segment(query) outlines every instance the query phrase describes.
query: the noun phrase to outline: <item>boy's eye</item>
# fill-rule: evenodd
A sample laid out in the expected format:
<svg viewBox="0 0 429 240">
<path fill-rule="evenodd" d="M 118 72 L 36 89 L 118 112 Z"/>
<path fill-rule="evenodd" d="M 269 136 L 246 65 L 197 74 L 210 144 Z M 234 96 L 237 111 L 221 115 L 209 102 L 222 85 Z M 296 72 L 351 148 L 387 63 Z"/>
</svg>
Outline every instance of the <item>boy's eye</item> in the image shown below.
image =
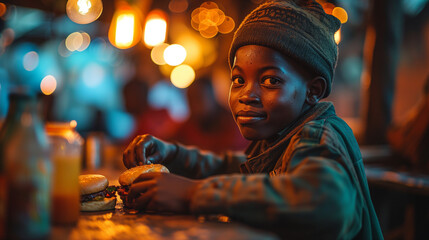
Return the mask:
<svg viewBox="0 0 429 240">
<path fill-rule="evenodd" d="M 278 79 L 273 77 L 267 77 L 263 79 L 262 82 L 263 85 L 269 85 L 267 86 L 274 85 L 279 85 L 281 82 L 282 81 Z"/>
<path fill-rule="evenodd" d="M 244 84 L 244 79 L 240 77 L 232 77 L 232 80 L 233 84 Z"/>
</svg>

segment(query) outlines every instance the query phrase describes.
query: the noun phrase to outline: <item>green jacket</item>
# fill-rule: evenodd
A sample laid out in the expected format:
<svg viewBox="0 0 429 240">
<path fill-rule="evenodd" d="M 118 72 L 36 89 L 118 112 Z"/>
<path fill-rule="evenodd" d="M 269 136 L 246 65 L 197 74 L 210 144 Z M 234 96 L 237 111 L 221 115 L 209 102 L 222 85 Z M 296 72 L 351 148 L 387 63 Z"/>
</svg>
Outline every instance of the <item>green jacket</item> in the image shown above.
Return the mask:
<svg viewBox="0 0 429 240">
<path fill-rule="evenodd" d="M 272 230 L 284 238 L 291 239 L 377 239 L 383 238 L 370 196 L 359 147 L 349 126 L 335 114 L 334 106 L 330 103 L 324 102 L 317 105 L 307 112 L 291 126 L 280 133 L 277 141 L 270 145 L 264 140 L 252 142 L 245 152 L 247 156 L 231 153 L 219 156 L 190 147 L 179 146 L 175 160 L 165 165 L 174 173 L 193 178 L 206 178 L 197 190 L 191 202 L 191 211 L 196 214 L 224 214 L 251 225 Z"/>
</svg>

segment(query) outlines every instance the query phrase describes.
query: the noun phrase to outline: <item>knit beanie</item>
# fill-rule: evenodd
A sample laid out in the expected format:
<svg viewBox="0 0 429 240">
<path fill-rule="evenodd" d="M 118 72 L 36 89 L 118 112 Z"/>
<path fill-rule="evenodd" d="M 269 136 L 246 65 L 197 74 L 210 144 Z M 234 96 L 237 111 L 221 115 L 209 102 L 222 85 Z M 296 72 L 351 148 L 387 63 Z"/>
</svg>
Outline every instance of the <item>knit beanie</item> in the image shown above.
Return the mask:
<svg viewBox="0 0 429 240">
<path fill-rule="evenodd" d="M 333 16 L 326 14 L 321 5 L 313 0 L 285 0 L 283 1 L 273 1 L 262 4 L 247 15 L 236 31 L 233 38 L 229 53 L 229 64 L 232 68 L 236 51 L 241 47 L 247 45 L 260 45 L 274 49 L 285 55 L 290 57 L 306 67 L 310 68 L 312 72 L 325 78 L 328 84 L 324 97 L 328 96 L 330 92 L 338 55 L 338 47 L 334 39 L 334 34 L 339 28 L 341 24 L 339 20 Z"/>
</svg>

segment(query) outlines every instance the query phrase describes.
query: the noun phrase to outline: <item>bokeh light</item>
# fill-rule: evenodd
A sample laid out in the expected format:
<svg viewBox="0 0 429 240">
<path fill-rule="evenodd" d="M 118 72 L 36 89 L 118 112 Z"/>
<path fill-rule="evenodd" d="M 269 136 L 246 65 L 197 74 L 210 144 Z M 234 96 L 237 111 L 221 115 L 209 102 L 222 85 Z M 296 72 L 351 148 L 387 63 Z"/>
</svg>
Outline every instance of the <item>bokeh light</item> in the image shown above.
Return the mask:
<svg viewBox="0 0 429 240">
<path fill-rule="evenodd" d="M 67 49 L 71 52 L 75 51 L 80 48 L 83 42 L 83 38 L 81 34 L 78 32 L 74 32 L 70 34 L 69 34 L 66 39 L 65 41 L 65 45 Z"/>
<path fill-rule="evenodd" d="M 235 27 L 235 23 L 233 19 L 225 14 L 222 10 L 218 8 L 218 5 L 214 2 L 209 1 L 203 3 L 197 8 L 192 11 L 191 16 L 191 27 L 200 32 L 200 35 L 206 38 L 212 38 L 219 33 L 226 34 L 232 32 Z"/>
<path fill-rule="evenodd" d="M 335 7 L 332 11 L 332 15 L 339 19 L 342 24 L 346 23 L 348 20 L 348 15 L 345 9 L 344 9 L 340 7 Z"/>
<path fill-rule="evenodd" d="M 195 9 L 194 9 L 191 14 L 191 20 L 198 24 L 199 24 L 200 20 L 200 19 L 199 15 L 202 10 L 203 10 L 205 9 L 199 7 Z"/>
<path fill-rule="evenodd" d="M 212 21 L 208 19 L 204 19 L 199 25 L 199 29 L 201 36 L 205 37 L 206 38 L 211 38 L 215 36 L 218 32 L 218 28 L 215 22 Z"/>
<path fill-rule="evenodd" d="M 218 27 L 219 32 L 223 34 L 226 34 L 232 32 L 235 27 L 235 22 L 231 17 L 227 16 L 226 16 L 224 20 Z"/>
<path fill-rule="evenodd" d="M 166 62 L 164 58 L 164 52 L 165 50 L 169 45 L 165 43 L 163 43 L 154 47 L 151 51 L 151 58 L 154 63 L 158 65 L 162 65 L 166 64 Z"/>
<path fill-rule="evenodd" d="M 96 87 L 100 85 L 103 81 L 105 77 L 106 73 L 104 68 L 98 64 L 94 63 L 92 63 L 84 67 L 82 74 L 82 79 L 86 86 L 91 87 Z"/>
<path fill-rule="evenodd" d="M 195 79 L 195 73 L 194 69 L 190 66 L 185 64 L 176 67 L 172 70 L 170 78 L 173 85 L 179 88 L 187 88 Z"/>
<path fill-rule="evenodd" d="M 115 110 L 111 110 L 106 113 L 106 129 L 110 136 L 114 138 L 115 139 L 125 139 L 131 135 L 135 128 L 136 122 L 135 124 L 135 119 L 128 113 L 123 111 Z"/>
<path fill-rule="evenodd" d="M 331 3 L 327 2 L 323 3 L 321 3 L 322 6 L 325 12 L 326 13 L 332 15 L 332 12 L 335 7 L 335 5 Z"/>
<path fill-rule="evenodd" d="M 173 44 L 169 46 L 164 50 L 164 59 L 168 65 L 175 66 L 179 65 L 185 61 L 187 53 L 185 48 L 182 46 L 178 44 Z"/>
<path fill-rule="evenodd" d="M 217 15 L 215 15 L 217 19 L 216 23 L 218 27 L 220 25 L 224 22 L 224 21 L 226 17 L 224 12 L 223 11 L 219 9 L 216 9 L 211 12 L 213 12 Z"/>
<path fill-rule="evenodd" d="M 85 32 L 81 32 L 80 34 L 82 38 L 82 43 L 76 50 L 80 52 L 81 52 L 88 48 L 88 47 L 90 43 L 91 39 L 89 34 Z"/>
<path fill-rule="evenodd" d="M 187 54 L 184 63 L 189 65 L 193 67 L 194 69 L 198 69 L 202 67 L 204 63 L 205 59 L 203 57 L 203 49 L 204 47 L 209 48 L 209 43 L 200 43 L 199 39 L 189 34 L 184 34 L 177 38 L 176 42 L 181 45 L 186 49 Z"/>
<path fill-rule="evenodd" d="M 15 38 L 15 31 L 11 28 L 6 28 L 2 33 L 3 47 L 9 46 L 14 40 Z"/>
<path fill-rule="evenodd" d="M 341 42 L 341 28 L 338 30 L 337 31 L 334 35 L 334 38 L 337 45 Z"/>
<path fill-rule="evenodd" d="M 28 71 L 32 71 L 38 66 L 39 62 L 39 57 L 38 53 L 34 51 L 29 51 L 31 52 L 26 53 L 23 58 L 23 63 L 24 69 Z"/>
<path fill-rule="evenodd" d="M 132 44 L 134 35 L 134 31 L 133 31 L 135 19 L 134 15 L 130 14 L 123 14 L 118 17 L 117 24 L 115 39 L 115 41 L 116 45 L 120 48 L 126 48 Z"/>
<path fill-rule="evenodd" d="M 186 11 L 189 5 L 188 0 L 170 0 L 169 4 L 168 6 L 170 11 L 174 13 L 182 13 Z"/>
<path fill-rule="evenodd" d="M 103 10 L 103 5 L 101 0 L 68 0 L 66 6 L 66 11 L 67 15 L 72 21 L 77 23 L 80 24 L 87 24 L 92 22 L 99 18 Z"/>
<path fill-rule="evenodd" d="M 77 51 L 81 52 L 88 48 L 88 47 L 90 43 L 91 39 L 88 33 L 84 32 L 74 32 L 70 34 L 69 34 L 66 39 L 65 42 L 65 47 L 66 47 L 68 51 L 73 52 L 73 51 Z M 62 56 L 64 55 L 60 53 L 61 57 Z"/>
<path fill-rule="evenodd" d="M 70 123 L 70 127 L 72 128 L 76 128 L 77 124 L 76 120 L 71 120 Z"/>
<path fill-rule="evenodd" d="M 200 6 L 200 7 L 208 9 L 217 9 L 218 7 L 218 6 L 215 2 L 211 1 L 209 1 L 202 3 Z"/>
<path fill-rule="evenodd" d="M 6 12 L 7 8 L 5 4 L 0 2 L 0 17 L 2 17 Z"/>
<path fill-rule="evenodd" d="M 58 46 L 58 54 L 63 57 L 67 57 L 71 55 L 71 53 L 67 48 L 65 44 L 65 40 L 61 42 Z"/>
<path fill-rule="evenodd" d="M 152 10 L 148 15 L 147 20 L 145 25 L 144 40 L 145 44 L 150 47 L 151 47 L 155 46 L 164 42 L 166 37 L 167 27 L 166 15 L 163 11 L 156 9 L 157 10 Z"/>
<path fill-rule="evenodd" d="M 170 77 L 171 73 L 174 68 L 174 66 L 171 66 L 167 64 L 163 64 L 165 65 L 161 65 L 160 64 L 159 69 L 162 75 L 166 77 Z"/>
<path fill-rule="evenodd" d="M 142 27 L 141 22 L 142 16 L 139 8 L 130 5 L 125 1 L 119 1 L 110 25 L 108 35 L 109 40 L 112 45 L 120 49 L 125 49 L 130 48 L 134 46 L 142 40 Z"/>
<path fill-rule="evenodd" d="M 47 95 L 51 95 L 55 90 L 57 86 L 57 81 L 54 76 L 50 75 L 46 75 L 42 80 L 40 84 L 40 88 L 43 94 Z"/>
</svg>

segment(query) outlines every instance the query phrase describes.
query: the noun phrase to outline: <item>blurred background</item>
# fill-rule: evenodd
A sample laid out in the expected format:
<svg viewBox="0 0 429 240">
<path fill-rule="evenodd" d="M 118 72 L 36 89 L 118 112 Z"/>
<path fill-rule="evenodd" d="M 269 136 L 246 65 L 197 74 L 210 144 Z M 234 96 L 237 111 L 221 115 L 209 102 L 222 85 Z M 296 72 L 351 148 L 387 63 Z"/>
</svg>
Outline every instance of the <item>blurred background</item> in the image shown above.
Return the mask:
<svg viewBox="0 0 429 240">
<path fill-rule="evenodd" d="M 4 118 L 8 110 L 8 90 L 18 85 L 25 85 L 41 95 L 43 106 L 43 117 L 45 121 L 76 121 L 79 133 L 85 137 L 91 132 L 101 132 L 113 142 L 125 144 L 137 134 L 150 133 L 168 140 L 179 138 L 183 143 L 213 145 L 220 149 L 229 145 L 219 146 L 214 136 L 225 129 L 224 134 L 235 134 L 234 130 L 225 125 L 232 125 L 227 104 L 227 98 L 230 81 L 227 54 L 234 30 L 248 12 L 264 1 L 260 0 L 247 1 L 151 0 L 36 0 L 32 1 L 15 0 L 0 2 L 1 30 L 0 45 L 0 119 Z M 326 12 L 339 18 L 343 24 L 336 36 L 339 48 L 339 61 L 336 71 L 332 94 L 327 100 L 334 102 L 338 114 L 351 125 L 360 142 L 365 143 L 365 130 L 369 115 L 376 111 L 382 112 L 375 118 L 386 118 L 383 123 L 385 128 L 404 119 L 409 109 L 415 105 L 423 95 L 422 89 L 428 76 L 429 34 L 428 8 L 425 0 L 393 1 L 351 1 L 320 1 Z M 371 79 L 380 77 L 384 87 L 377 87 L 386 103 L 370 109 L 371 95 L 370 87 Z M 197 133 L 190 137 L 192 131 L 200 131 L 213 139 L 213 144 L 201 142 Z M 247 142 L 237 137 L 238 144 L 229 146 L 234 150 L 240 150 Z M 225 121 L 214 121 L 216 115 L 225 115 Z M 181 127 L 193 124 L 193 129 L 186 131 Z M 387 140 L 381 139 L 373 144 L 383 144 Z M 192 91 L 192 86 L 205 90 Z M 373 65 L 380 65 L 379 70 L 374 70 Z"/>
<path fill-rule="evenodd" d="M 42 119 L 46 122 L 64 122 L 75 121 L 77 131 L 86 140 L 95 138 L 102 143 L 102 159 L 122 169 L 121 154 L 126 146 L 136 135 L 148 133 L 165 140 L 180 142 L 216 152 L 243 150 L 248 143 L 240 134 L 229 111 L 227 102 L 230 79 L 227 55 L 234 31 L 245 16 L 264 0 L 218 0 L 212 1 L 188 0 L 0 0 L 0 126 L 8 111 L 9 106 L 8 93 L 18 86 L 26 86 L 40 97 Z M 384 146 L 390 143 L 388 135 L 390 130 L 409 121 L 412 110 L 418 107 L 425 98 L 425 85 L 429 78 L 429 7 L 426 0 L 319 0 L 326 12 L 339 18 L 343 26 L 334 36 L 339 48 L 339 60 L 336 70 L 332 93 L 326 100 L 334 103 L 338 114 L 351 126 L 361 146 Z"/>
</svg>

